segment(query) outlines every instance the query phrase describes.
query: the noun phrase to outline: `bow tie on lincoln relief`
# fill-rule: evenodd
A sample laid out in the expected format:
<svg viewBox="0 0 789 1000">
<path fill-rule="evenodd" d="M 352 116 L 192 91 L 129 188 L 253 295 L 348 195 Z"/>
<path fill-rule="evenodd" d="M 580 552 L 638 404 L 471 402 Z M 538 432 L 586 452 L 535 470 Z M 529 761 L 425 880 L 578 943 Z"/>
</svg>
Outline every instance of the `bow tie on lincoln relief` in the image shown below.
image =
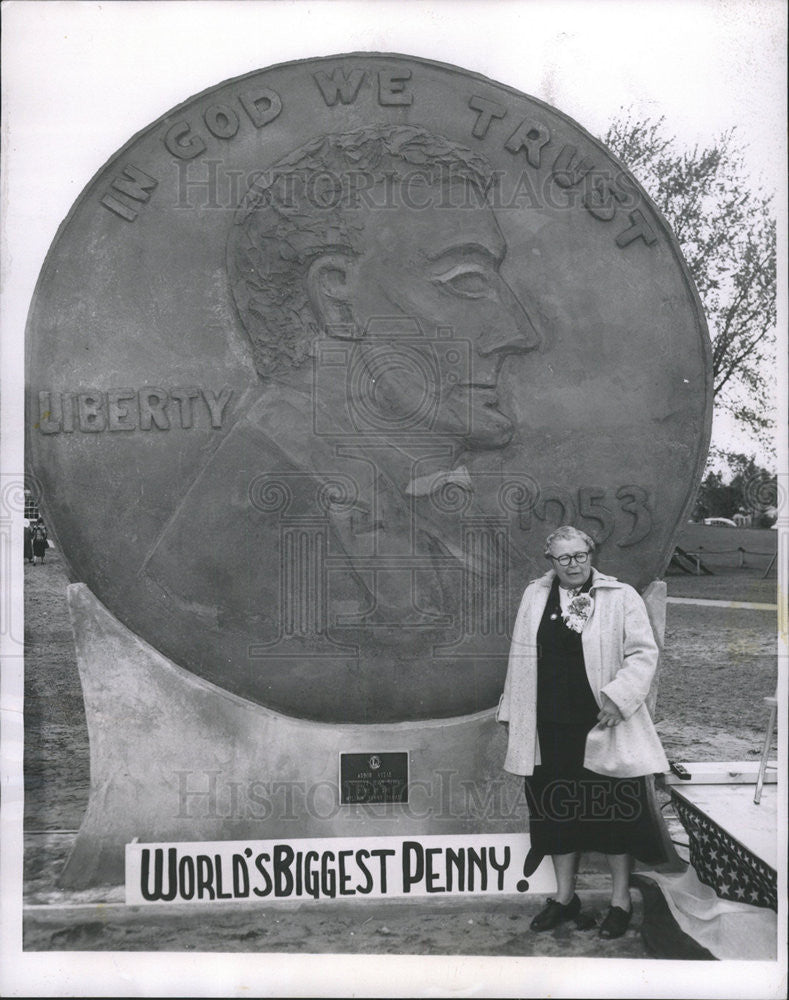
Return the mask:
<svg viewBox="0 0 789 1000">
<path fill-rule="evenodd" d="M 448 556 L 472 573 L 486 577 L 500 577 L 506 564 L 507 541 L 498 525 L 477 524 L 474 529 L 480 536 L 475 543 L 464 537 L 463 519 L 475 494 L 474 483 L 466 465 L 413 477 L 404 490 L 387 477 L 379 475 L 374 505 L 368 495 L 343 509 L 329 509 L 332 524 L 348 555 L 364 553 L 369 556 L 411 555 L 439 559 L 434 568 L 442 576 L 446 568 L 440 556 Z M 442 490 L 448 487 L 460 489 L 466 496 L 467 503 L 459 496 L 442 495 Z"/>
<path fill-rule="evenodd" d="M 478 510 L 473 520 L 476 524 L 465 527 L 463 523 L 472 510 L 472 504 L 481 498 L 476 494 L 473 480 L 466 466 L 460 465 L 453 469 L 437 471 L 413 478 L 405 490 L 405 495 L 415 501 L 419 528 L 462 564 L 467 571 L 490 580 L 501 579 L 506 571 L 508 540 L 497 518 L 485 519 L 483 511 Z M 446 488 L 458 488 L 462 493 L 447 489 L 446 495 L 442 491 Z"/>
</svg>

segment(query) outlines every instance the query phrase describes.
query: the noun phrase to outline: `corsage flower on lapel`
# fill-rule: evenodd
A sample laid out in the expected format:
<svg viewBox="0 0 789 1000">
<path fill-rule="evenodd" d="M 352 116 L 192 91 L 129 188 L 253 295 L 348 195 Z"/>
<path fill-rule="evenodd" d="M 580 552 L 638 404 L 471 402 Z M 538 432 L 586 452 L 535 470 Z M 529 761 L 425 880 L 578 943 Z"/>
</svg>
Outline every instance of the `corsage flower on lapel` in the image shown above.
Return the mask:
<svg viewBox="0 0 789 1000">
<path fill-rule="evenodd" d="M 564 624 L 575 632 L 582 633 L 585 626 L 592 614 L 594 606 L 593 598 L 587 593 L 582 593 L 573 597 L 566 611 L 562 613 Z"/>
</svg>

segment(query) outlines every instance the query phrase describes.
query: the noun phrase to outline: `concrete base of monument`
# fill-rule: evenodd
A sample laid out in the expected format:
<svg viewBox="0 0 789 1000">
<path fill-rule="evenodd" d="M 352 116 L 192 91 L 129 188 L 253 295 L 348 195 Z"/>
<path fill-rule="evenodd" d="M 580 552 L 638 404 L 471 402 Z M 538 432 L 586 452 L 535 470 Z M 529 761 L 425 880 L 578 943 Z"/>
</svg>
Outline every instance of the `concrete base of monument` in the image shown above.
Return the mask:
<svg viewBox="0 0 789 1000">
<path fill-rule="evenodd" d="M 179 667 L 126 628 L 80 583 L 67 588 L 90 741 L 90 798 L 79 834 L 58 883 L 63 890 L 124 882 L 124 846 L 137 838 L 142 842 L 296 839 L 317 837 L 392 836 L 511 833 L 528 829 L 521 779 L 502 771 L 506 735 L 491 711 L 460 718 L 370 726 L 314 723 L 287 717 L 226 692 Z M 344 753 L 381 754 L 402 751 L 408 754 L 408 802 L 346 804 L 339 801 L 339 754 Z"/>
</svg>

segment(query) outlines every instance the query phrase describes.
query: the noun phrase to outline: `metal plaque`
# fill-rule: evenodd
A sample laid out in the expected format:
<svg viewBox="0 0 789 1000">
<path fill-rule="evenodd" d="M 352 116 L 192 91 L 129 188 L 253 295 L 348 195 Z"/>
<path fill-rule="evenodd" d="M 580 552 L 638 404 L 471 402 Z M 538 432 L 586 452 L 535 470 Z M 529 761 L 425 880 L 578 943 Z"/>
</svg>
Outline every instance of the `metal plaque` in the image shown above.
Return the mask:
<svg viewBox="0 0 789 1000">
<path fill-rule="evenodd" d="M 373 753 L 340 753 L 340 804 L 381 803 L 408 803 L 409 757 L 407 752 L 387 752 Z"/>
</svg>

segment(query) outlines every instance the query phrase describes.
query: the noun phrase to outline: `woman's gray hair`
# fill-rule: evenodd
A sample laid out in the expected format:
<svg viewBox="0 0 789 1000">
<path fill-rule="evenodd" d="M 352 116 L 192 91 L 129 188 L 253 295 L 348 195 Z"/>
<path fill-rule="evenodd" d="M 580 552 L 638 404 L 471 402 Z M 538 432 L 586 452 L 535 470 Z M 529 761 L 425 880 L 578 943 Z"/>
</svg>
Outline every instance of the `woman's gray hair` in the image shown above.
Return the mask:
<svg viewBox="0 0 789 1000">
<path fill-rule="evenodd" d="M 570 525 L 563 525 L 550 534 L 547 538 L 545 544 L 544 554 L 546 558 L 551 558 L 551 546 L 554 541 L 568 541 L 577 540 L 584 543 L 588 551 L 592 553 L 596 550 L 596 545 L 593 539 L 586 533 Z"/>
</svg>

